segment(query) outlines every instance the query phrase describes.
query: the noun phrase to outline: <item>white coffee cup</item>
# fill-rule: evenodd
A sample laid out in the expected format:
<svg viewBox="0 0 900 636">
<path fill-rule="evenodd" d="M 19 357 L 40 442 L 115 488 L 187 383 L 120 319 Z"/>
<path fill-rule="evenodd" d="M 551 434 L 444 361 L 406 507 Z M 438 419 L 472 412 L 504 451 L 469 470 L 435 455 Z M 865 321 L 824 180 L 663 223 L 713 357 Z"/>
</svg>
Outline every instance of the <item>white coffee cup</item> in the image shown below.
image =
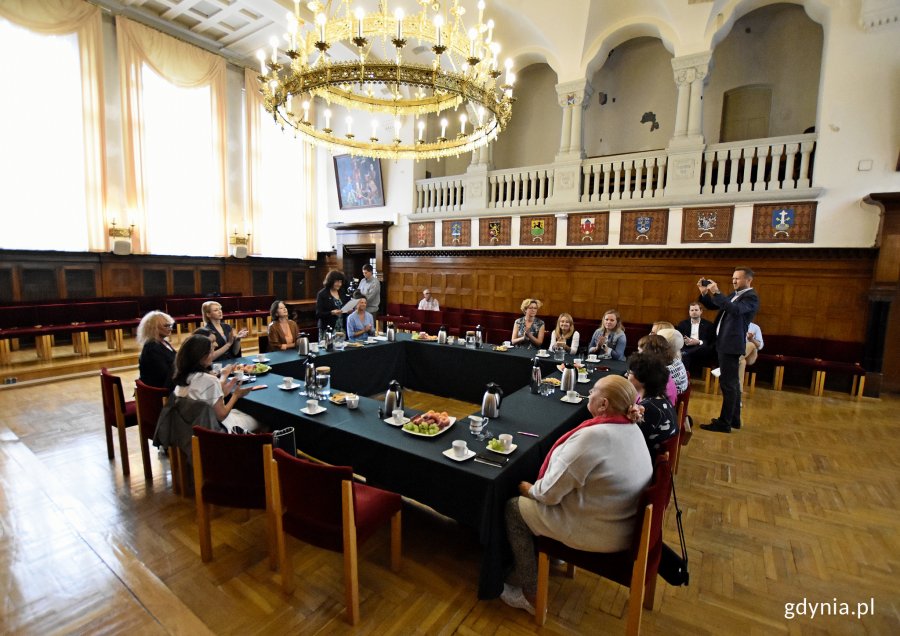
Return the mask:
<svg viewBox="0 0 900 636">
<path fill-rule="evenodd" d="M 311 342 L 309 345 L 309 351 L 315 353 L 319 352 L 319 346 L 317 342 Z"/>
<path fill-rule="evenodd" d="M 598 360 L 598 356 L 595 354 L 589 354 L 588 357 L 588 361 L 594 362 Z"/>
<path fill-rule="evenodd" d="M 286 388 L 292 388 L 293 386 L 293 378 L 291 377 L 285 377 L 283 380 L 283 386 Z"/>
<path fill-rule="evenodd" d="M 346 397 L 346 404 L 349 409 L 357 409 L 359 405 L 359 396 L 355 394 L 348 394 Z"/>
<path fill-rule="evenodd" d="M 503 449 L 507 451 L 511 449 L 513 437 L 511 434 L 504 434 L 499 434 L 498 438 L 502 445 Z"/>
<path fill-rule="evenodd" d="M 243 382 L 244 378 L 244 371 L 242 370 L 235 370 L 234 372 L 234 376 L 235 378 L 238 382 L 239 383 Z"/>
<path fill-rule="evenodd" d="M 484 426 L 484 418 L 479 415 L 473 415 L 469 416 L 470 422 L 469 427 L 471 433 L 476 434 L 480 434 Z"/>
<path fill-rule="evenodd" d="M 455 440 L 452 444 L 453 451 L 455 456 L 460 457 L 464 457 L 468 452 L 466 440 Z"/>
<path fill-rule="evenodd" d="M 314 399 L 306 400 L 306 407 L 308 412 L 313 413 L 319 410 L 319 405 L 318 401 Z"/>
<path fill-rule="evenodd" d="M 579 394 L 574 390 L 568 390 L 566 396 L 568 400 L 573 402 L 579 399 Z"/>
<path fill-rule="evenodd" d="M 212 367 L 212 371 L 214 375 L 219 376 L 221 375 L 222 368 L 222 364 L 220 363 L 213 363 Z"/>
<path fill-rule="evenodd" d="M 504 341 L 503 344 L 503 346 L 508 348 L 512 346 L 512 345 L 511 341 Z"/>
<path fill-rule="evenodd" d="M 402 422 L 404 418 L 404 413 L 403 409 L 394 409 L 392 412 L 394 422 L 398 424 Z"/>
<path fill-rule="evenodd" d="M 548 353 L 547 349 L 539 349 L 538 354 L 538 355 L 543 356 L 547 356 L 548 354 Z"/>
<path fill-rule="evenodd" d="M 259 353 L 261 354 L 257 354 L 256 359 L 257 361 L 261 362 L 265 361 L 266 357 L 265 354 Z"/>
<path fill-rule="evenodd" d="M 576 366 L 582 364 L 583 360 L 580 358 L 575 358 L 573 361 Z"/>
</svg>

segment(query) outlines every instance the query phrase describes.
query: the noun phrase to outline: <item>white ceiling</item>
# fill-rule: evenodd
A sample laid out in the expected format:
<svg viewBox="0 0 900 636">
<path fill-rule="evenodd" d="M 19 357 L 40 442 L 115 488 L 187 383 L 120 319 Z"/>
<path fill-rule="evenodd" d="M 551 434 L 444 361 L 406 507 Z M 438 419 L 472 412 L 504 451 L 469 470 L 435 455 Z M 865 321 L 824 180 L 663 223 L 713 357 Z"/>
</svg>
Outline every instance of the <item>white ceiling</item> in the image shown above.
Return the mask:
<svg viewBox="0 0 900 636">
<path fill-rule="evenodd" d="M 660 38 L 667 49 L 677 56 L 708 50 L 714 41 L 730 28 L 736 18 L 745 12 L 777 0 L 487 0 L 485 19 L 492 18 L 496 21 L 495 38 L 502 46 L 501 57 L 513 56 L 517 70 L 536 62 L 546 62 L 555 71 L 560 82 L 574 81 L 591 75 L 612 48 L 634 37 L 648 36 Z M 217 53 L 234 63 L 251 68 L 257 66 L 255 51 L 267 47 L 270 36 L 281 38 L 287 30 L 286 14 L 294 8 L 293 0 L 89 0 L 96 4 Z M 408 16 L 419 11 L 419 0 L 387 0 L 389 10 L 403 6 Z M 477 0 L 459 0 L 467 10 L 464 23 L 475 23 Z M 369 12 L 378 9 L 378 0 L 351 0 L 351 7 L 360 7 Z M 313 17 L 303 0 L 301 17 L 311 22 Z M 444 11 L 451 0 L 431 0 Z M 331 0 L 336 8 L 340 0 Z"/>
</svg>

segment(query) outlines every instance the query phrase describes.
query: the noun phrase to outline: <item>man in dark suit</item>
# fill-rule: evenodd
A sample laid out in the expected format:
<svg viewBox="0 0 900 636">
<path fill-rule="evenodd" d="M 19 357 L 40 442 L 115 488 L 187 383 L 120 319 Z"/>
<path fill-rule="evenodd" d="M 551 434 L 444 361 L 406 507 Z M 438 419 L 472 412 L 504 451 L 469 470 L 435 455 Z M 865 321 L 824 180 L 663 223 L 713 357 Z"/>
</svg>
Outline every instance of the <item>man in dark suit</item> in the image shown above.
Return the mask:
<svg viewBox="0 0 900 636">
<path fill-rule="evenodd" d="M 732 281 L 734 292 L 726 297 L 721 293 L 715 281 L 702 278 L 698 283 L 700 294 L 698 299 L 706 308 L 719 310 L 715 325 L 716 331 L 716 346 L 721 373 L 720 381 L 723 397 L 723 401 L 719 417 L 714 419 L 708 424 L 700 425 L 703 429 L 717 432 L 730 433 L 733 428 L 738 430 L 741 426 L 741 399 L 739 377 L 739 365 L 741 356 L 746 353 L 746 337 L 749 326 L 759 309 L 759 298 L 752 286 L 753 272 L 749 267 L 737 267 L 733 274 Z"/>
<path fill-rule="evenodd" d="M 716 336 L 714 323 L 702 318 L 703 308 L 699 302 L 692 302 L 689 307 L 689 319 L 683 320 L 677 325 L 677 329 L 684 338 L 684 346 L 681 352 L 682 361 L 686 369 L 691 370 L 691 362 L 699 360 L 704 361 L 713 354 Z"/>
</svg>

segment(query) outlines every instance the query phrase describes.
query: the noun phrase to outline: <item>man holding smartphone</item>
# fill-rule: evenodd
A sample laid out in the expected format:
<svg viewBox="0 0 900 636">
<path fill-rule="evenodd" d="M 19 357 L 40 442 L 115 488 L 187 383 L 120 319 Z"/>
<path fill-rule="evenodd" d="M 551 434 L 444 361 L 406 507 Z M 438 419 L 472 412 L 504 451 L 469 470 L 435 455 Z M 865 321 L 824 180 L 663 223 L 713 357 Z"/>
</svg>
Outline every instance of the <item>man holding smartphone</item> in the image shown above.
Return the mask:
<svg viewBox="0 0 900 636">
<path fill-rule="evenodd" d="M 716 330 L 716 346 L 721 373 L 720 381 L 723 397 L 723 401 L 719 417 L 714 419 L 708 424 L 702 424 L 700 428 L 716 432 L 730 433 L 732 429 L 741 429 L 741 400 L 739 370 L 741 357 L 745 354 L 749 326 L 759 309 L 759 298 L 752 286 L 754 272 L 748 267 L 736 267 L 732 277 L 734 292 L 726 296 L 721 293 L 715 281 L 704 278 L 700 279 L 697 284 L 700 293 L 698 301 L 710 309 L 718 309 L 719 313 L 715 322 Z"/>
</svg>

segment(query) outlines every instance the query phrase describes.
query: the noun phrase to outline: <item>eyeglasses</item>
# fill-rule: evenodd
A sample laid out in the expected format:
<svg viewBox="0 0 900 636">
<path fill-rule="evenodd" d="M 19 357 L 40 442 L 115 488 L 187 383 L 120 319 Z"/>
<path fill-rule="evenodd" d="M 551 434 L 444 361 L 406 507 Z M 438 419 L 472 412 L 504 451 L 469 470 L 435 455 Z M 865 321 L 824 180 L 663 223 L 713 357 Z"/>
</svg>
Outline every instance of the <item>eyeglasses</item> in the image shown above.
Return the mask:
<svg viewBox="0 0 900 636">
<path fill-rule="evenodd" d="M 175 328 L 177 324 L 173 323 L 169 323 L 171 324 L 164 324 L 163 326 L 171 330 Z"/>
</svg>

